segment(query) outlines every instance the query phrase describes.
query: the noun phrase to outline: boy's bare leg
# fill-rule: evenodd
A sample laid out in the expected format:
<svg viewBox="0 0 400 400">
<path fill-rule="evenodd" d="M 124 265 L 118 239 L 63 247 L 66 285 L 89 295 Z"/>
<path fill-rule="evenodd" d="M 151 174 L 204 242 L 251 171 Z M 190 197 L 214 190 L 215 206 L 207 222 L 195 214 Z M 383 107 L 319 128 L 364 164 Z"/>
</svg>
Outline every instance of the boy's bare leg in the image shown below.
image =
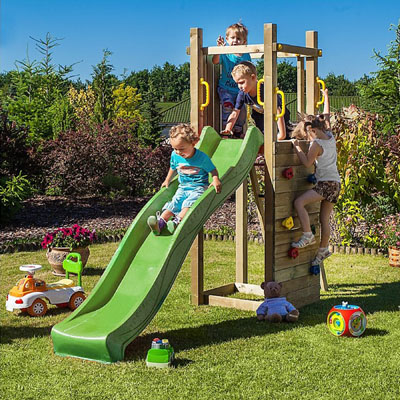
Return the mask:
<svg viewBox="0 0 400 400">
<path fill-rule="evenodd" d="M 178 216 L 180 219 L 181 220 L 183 219 L 189 209 L 189 207 L 185 207 L 187 208 L 182 208 L 182 209 L 178 215 Z"/>
<path fill-rule="evenodd" d="M 175 215 L 169 210 L 167 209 L 162 212 L 161 217 L 162 218 L 163 218 L 167 223 L 169 219 L 173 216 Z"/>
</svg>

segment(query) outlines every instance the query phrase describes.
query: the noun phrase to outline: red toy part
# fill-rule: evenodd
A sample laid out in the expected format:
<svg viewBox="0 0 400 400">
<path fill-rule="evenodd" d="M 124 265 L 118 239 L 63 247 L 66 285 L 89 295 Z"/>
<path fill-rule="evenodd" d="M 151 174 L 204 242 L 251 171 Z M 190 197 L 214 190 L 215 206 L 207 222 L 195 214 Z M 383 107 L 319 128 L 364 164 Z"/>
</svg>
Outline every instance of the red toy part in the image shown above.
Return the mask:
<svg viewBox="0 0 400 400">
<path fill-rule="evenodd" d="M 358 337 L 362 335 L 365 331 L 367 322 L 365 314 L 362 309 L 358 306 L 354 305 L 350 305 L 346 302 L 342 302 L 342 305 L 338 305 L 333 307 L 329 312 L 327 318 L 327 322 L 328 328 L 331 333 L 336 336 L 350 336 Z"/>
<path fill-rule="evenodd" d="M 298 257 L 299 253 L 298 248 L 291 247 L 288 252 L 289 257 L 293 258 L 294 259 Z"/>
<path fill-rule="evenodd" d="M 283 177 L 284 177 L 289 180 L 293 178 L 294 174 L 292 167 L 291 167 L 284 169 L 282 172 Z"/>
</svg>

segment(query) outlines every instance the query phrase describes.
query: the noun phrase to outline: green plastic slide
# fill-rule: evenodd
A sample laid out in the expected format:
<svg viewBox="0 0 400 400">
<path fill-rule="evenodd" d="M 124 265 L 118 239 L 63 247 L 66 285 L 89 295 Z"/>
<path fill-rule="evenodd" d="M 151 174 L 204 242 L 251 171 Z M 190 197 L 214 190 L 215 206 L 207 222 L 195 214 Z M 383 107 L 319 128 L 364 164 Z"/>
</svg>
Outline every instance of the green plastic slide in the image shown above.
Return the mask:
<svg viewBox="0 0 400 400">
<path fill-rule="evenodd" d="M 146 221 L 148 217 L 155 214 L 175 193 L 178 183 L 176 177 L 167 188 L 162 188 L 143 208 L 132 223 L 102 276 L 90 295 L 81 306 L 60 323 L 54 326 L 51 332 L 55 353 L 62 356 L 70 356 L 110 363 L 123 360 L 125 349 L 145 328 L 156 314 L 169 292 L 191 246 L 197 234 L 209 217 L 242 182 L 247 176 L 255 161 L 259 148 L 263 142 L 263 136 L 257 128 L 251 126 L 243 140 L 235 139 L 223 139 L 210 127 L 205 127 L 202 132 L 201 139 L 197 147 L 211 157 L 218 170 L 222 184 L 222 191 L 218 195 L 212 186 L 196 201 L 172 235 L 167 231 L 159 236 L 152 235 Z"/>
</svg>

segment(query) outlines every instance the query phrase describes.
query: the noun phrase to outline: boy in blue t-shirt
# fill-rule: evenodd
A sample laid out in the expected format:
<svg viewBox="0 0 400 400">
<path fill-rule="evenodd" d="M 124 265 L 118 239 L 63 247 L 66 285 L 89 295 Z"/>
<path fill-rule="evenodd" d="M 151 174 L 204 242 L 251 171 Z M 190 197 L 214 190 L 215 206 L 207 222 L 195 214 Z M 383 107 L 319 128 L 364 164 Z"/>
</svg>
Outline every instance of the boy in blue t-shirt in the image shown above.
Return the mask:
<svg viewBox="0 0 400 400">
<path fill-rule="evenodd" d="M 221 74 L 218 85 L 218 93 L 222 107 L 222 128 L 225 129 L 228 118 L 234 108 L 239 89 L 231 74 L 234 67 L 242 61 L 251 61 L 249 54 L 222 54 L 220 55 L 214 55 L 212 59 L 213 64 L 221 64 Z M 230 46 L 243 45 L 247 44 L 248 29 L 241 23 L 237 23 L 228 27 L 226 31 L 226 41 Z M 235 132 L 239 137 L 242 132 L 244 124 L 246 120 L 246 110 L 243 106 L 237 120 L 235 128 Z M 217 40 L 217 46 L 225 46 L 225 42 L 223 37 L 219 36 Z"/>
<path fill-rule="evenodd" d="M 236 100 L 235 107 L 230 115 L 225 129 L 220 133 L 234 134 L 233 129 L 244 104 L 250 105 L 252 109 L 251 115 L 257 128 L 259 128 L 261 132 L 264 132 L 264 109 L 257 101 L 257 74 L 256 67 L 250 62 L 243 62 L 234 67 L 232 75 L 240 90 Z M 279 140 L 289 140 L 288 127 L 290 120 L 290 113 L 286 107 L 284 116 L 279 118 L 277 122 L 279 131 L 277 138 Z M 277 99 L 277 113 L 281 113 L 282 103 L 282 99 L 278 94 Z M 262 84 L 261 87 L 261 100 L 264 101 L 264 89 Z"/>
<path fill-rule="evenodd" d="M 199 139 L 197 135 L 189 124 L 180 124 L 171 128 L 170 133 L 170 144 L 174 150 L 171 155 L 170 168 L 166 178 L 160 187 L 168 187 L 173 176 L 178 173 L 179 186 L 171 201 L 165 204 L 161 216 L 159 211 L 155 216 L 150 216 L 147 221 L 148 225 L 155 235 L 159 235 L 166 226 L 170 218 L 174 217 L 172 224 L 168 224 L 168 229 L 173 232 L 186 213 L 192 205 L 203 193 L 209 186 L 213 186 L 218 194 L 221 190 L 221 183 L 216 169 L 209 156 L 194 147 Z M 208 175 L 212 174 L 212 183 L 209 185 Z"/>
</svg>

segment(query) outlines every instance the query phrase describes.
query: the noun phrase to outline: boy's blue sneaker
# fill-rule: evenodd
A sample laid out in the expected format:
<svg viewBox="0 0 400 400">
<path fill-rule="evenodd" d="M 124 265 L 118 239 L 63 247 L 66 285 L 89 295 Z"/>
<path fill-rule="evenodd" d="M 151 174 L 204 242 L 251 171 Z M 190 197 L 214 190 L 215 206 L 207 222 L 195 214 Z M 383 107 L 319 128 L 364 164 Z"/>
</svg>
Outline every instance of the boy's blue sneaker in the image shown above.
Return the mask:
<svg viewBox="0 0 400 400">
<path fill-rule="evenodd" d="M 164 229 L 167 224 L 164 219 L 160 217 L 160 212 L 156 212 L 156 216 L 149 216 L 147 222 L 147 223 L 151 230 L 156 236 L 160 235 L 161 231 Z"/>
</svg>

